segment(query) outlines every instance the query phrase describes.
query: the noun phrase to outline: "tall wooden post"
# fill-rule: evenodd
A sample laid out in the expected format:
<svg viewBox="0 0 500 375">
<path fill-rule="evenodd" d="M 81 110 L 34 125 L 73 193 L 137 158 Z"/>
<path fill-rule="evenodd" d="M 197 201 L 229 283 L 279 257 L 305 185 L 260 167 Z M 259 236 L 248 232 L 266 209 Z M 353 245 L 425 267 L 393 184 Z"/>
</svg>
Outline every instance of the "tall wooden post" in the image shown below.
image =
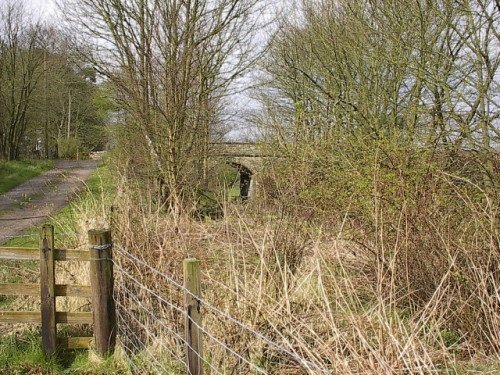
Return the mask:
<svg viewBox="0 0 500 375">
<path fill-rule="evenodd" d="M 44 352 L 49 355 L 54 354 L 56 350 L 56 336 L 57 332 L 56 327 L 55 290 L 54 255 L 54 227 L 50 225 L 43 225 L 40 231 L 39 250 L 40 248 L 40 274 L 41 296 L 41 309 L 42 331 L 42 343 Z"/>
<path fill-rule="evenodd" d="M 113 274 L 112 249 L 111 232 L 108 230 L 90 230 L 88 233 L 90 256 L 90 276 L 92 300 L 92 307 L 94 327 L 94 334 L 96 351 L 100 356 L 105 356 L 113 353 L 116 340 L 116 316 L 115 305 L 113 297 L 113 285 L 114 281 Z"/>
<path fill-rule="evenodd" d="M 200 261 L 196 259 L 185 259 L 183 263 L 184 279 L 184 285 L 187 290 L 185 294 L 186 322 L 185 321 L 186 341 L 186 366 L 188 375 L 203 375 L 203 369 L 202 336 L 200 328 L 201 326 L 201 290 L 200 267 Z"/>
</svg>

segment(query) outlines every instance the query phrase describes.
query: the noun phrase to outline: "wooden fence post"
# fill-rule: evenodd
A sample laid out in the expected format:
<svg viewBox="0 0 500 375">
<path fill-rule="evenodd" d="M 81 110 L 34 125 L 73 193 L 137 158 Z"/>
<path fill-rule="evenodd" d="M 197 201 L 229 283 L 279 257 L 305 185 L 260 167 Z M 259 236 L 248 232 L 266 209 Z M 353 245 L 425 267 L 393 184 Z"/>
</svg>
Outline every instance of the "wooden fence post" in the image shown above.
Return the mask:
<svg viewBox="0 0 500 375">
<path fill-rule="evenodd" d="M 203 369 L 202 336 L 200 328 L 201 326 L 201 290 L 200 267 L 200 261 L 196 259 L 191 258 L 184 260 L 183 264 L 184 278 L 184 285 L 187 290 L 185 294 L 186 320 L 185 324 L 186 338 L 186 365 L 188 375 L 203 375 Z"/>
<path fill-rule="evenodd" d="M 43 225 L 40 231 L 40 238 L 39 242 L 40 254 L 40 278 L 41 300 L 42 341 L 44 352 L 49 355 L 54 354 L 56 350 L 57 335 L 56 326 L 55 291 L 54 255 L 54 227 L 50 225 Z"/>
<path fill-rule="evenodd" d="M 113 285 L 114 281 L 113 274 L 112 249 L 111 232 L 108 230 L 90 230 L 88 233 L 90 256 L 90 276 L 92 300 L 92 307 L 94 326 L 94 332 L 96 352 L 101 356 L 105 356 L 113 353 L 116 340 L 116 316 L 115 305 L 113 297 Z"/>
</svg>

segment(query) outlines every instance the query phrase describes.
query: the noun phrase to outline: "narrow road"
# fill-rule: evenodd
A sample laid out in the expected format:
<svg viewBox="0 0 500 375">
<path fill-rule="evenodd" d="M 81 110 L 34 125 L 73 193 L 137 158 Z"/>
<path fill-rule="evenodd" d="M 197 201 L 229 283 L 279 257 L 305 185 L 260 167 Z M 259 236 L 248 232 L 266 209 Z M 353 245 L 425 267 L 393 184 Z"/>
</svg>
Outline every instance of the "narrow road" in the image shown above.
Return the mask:
<svg viewBox="0 0 500 375">
<path fill-rule="evenodd" d="M 54 169 L 29 180 L 6 193 L 0 196 L 0 244 L 4 243 L 14 236 L 20 235 L 31 228 L 40 224 L 59 211 L 71 201 L 81 189 L 88 178 L 97 167 L 97 161 L 58 161 Z"/>
</svg>

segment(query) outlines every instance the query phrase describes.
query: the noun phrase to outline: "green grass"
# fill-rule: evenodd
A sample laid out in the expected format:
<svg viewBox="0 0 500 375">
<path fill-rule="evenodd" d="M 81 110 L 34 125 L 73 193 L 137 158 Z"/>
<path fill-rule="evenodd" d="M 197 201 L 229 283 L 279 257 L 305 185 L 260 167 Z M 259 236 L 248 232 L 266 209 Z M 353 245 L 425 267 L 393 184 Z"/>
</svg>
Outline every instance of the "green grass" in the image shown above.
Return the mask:
<svg viewBox="0 0 500 375">
<path fill-rule="evenodd" d="M 21 237 L 17 237 L 13 238 L 8 241 L 2 246 L 7 247 L 19 247 L 38 248 L 39 244 L 39 229 L 33 228 L 27 232 Z"/>
<path fill-rule="evenodd" d="M 39 329 L 24 330 L 21 334 L 14 334 L 9 336 L 5 336 L 0 339 L 0 374 L 11 374 L 15 375 L 40 374 L 63 375 L 68 374 L 91 375 L 112 374 L 119 375 L 127 373 L 120 364 L 112 357 L 98 361 L 91 361 L 88 350 L 83 350 L 67 351 L 59 350 L 52 356 L 46 356 L 43 352 L 41 344 L 41 333 Z"/>
<path fill-rule="evenodd" d="M 239 197 L 241 195 L 239 187 L 234 187 L 227 189 L 226 194 L 229 199 L 233 199 Z"/>
<path fill-rule="evenodd" d="M 55 161 L 51 160 L 38 160 L 34 161 L 20 161 L 0 162 L 0 195 L 19 185 L 27 180 L 36 176 L 48 170 L 53 169 L 55 165 Z"/>
<path fill-rule="evenodd" d="M 41 333 L 35 331 L 25 330 L 21 336 L 16 334 L 0 338 L 0 344 L 1 348 L 0 355 L 0 374 L 21 374 L 52 373 L 52 370 L 59 368 L 55 357 L 49 357 L 44 355 L 41 346 L 38 342 Z"/>
<path fill-rule="evenodd" d="M 96 221 L 96 226 L 109 227 L 108 219 L 111 212 L 111 207 L 115 194 L 116 187 L 112 178 L 110 170 L 105 164 L 101 164 L 94 173 L 90 176 L 78 197 L 65 207 L 51 219 L 49 223 L 55 226 L 55 236 L 57 245 L 58 236 L 61 239 L 61 233 L 65 233 L 64 239 L 66 240 L 65 246 L 71 246 L 76 247 L 83 244 L 72 241 L 82 236 L 81 224 L 89 220 Z M 98 229 L 96 228 L 86 228 L 89 229 Z"/>
<path fill-rule="evenodd" d="M 58 351 L 53 357 L 46 357 L 41 347 L 41 334 L 39 329 L 29 329 L 0 338 L 0 374 L 51 374 L 55 375 L 74 374 L 86 375 L 123 374 L 127 373 L 113 357 L 96 362 L 89 359 L 92 355 L 87 350 L 69 351 Z M 85 187 L 79 196 L 47 222 L 54 225 L 56 247 L 67 248 L 75 247 L 78 233 L 71 234 L 79 229 L 75 225 L 81 218 L 82 208 L 91 214 L 96 210 L 108 210 L 113 198 L 113 184 L 109 176 L 109 170 L 105 165 L 101 165 L 88 180 Z M 38 262 L 2 261 L 0 263 L 0 282 L 33 282 L 28 275 L 15 275 L 7 266 L 15 268 L 20 272 L 33 270 L 37 272 Z M 19 247 L 38 247 L 38 229 L 34 228 L 25 234 L 26 237 L 16 238 L 11 240 L 3 246 Z M 11 297 L 0 298 L 0 310 L 10 310 Z M 65 332 L 64 328 L 59 327 L 58 335 L 82 336 L 77 332 Z"/>
</svg>

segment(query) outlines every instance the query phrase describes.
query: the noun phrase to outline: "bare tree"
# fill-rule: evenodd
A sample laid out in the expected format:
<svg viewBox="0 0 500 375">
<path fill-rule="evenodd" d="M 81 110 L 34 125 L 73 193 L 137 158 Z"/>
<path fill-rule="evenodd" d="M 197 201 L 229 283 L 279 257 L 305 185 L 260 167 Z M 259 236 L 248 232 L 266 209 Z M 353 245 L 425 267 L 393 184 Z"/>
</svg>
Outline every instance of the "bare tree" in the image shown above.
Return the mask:
<svg viewBox="0 0 500 375">
<path fill-rule="evenodd" d="M 22 2 L 8 1 L 0 5 L 0 158 L 8 160 L 15 159 L 19 157 L 24 136 L 28 125 L 27 116 L 32 100 L 32 95 L 41 78 L 43 69 L 43 56 L 39 50 L 38 41 L 41 25 L 31 20 Z"/>
<path fill-rule="evenodd" d="M 500 40 L 499 36 L 500 16 L 493 0 L 458 1 L 422 1 L 400 2 L 376 0 L 372 1 L 303 1 L 299 21 L 287 20 L 272 42 L 272 49 L 267 66 L 272 88 L 266 100 L 295 115 L 298 121 L 280 128 L 281 135 L 295 127 L 295 134 L 312 134 L 323 137 L 335 129 L 344 134 L 356 134 L 377 139 L 391 138 L 408 144 L 439 146 L 448 149 L 470 148 L 480 150 L 492 150 L 492 139 L 498 139 L 498 80 Z"/>
<path fill-rule="evenodd" d="M 142 143 L 148 150 L 148 156 L 161 182 L 164 196 L 176 212 L 180 209 L 182 189 L 199 181 L 203 172 L 200 168 L 207 153 L 208 143 L 224 97 L 231 83 L 251 65 L 256 55 L 251 50 L 257 0 L 171 0 L 167 1 L 149 0 L 116 1 L 92 0 L 63 2 L 67 17 L 74 25 L 80 25 L 80 32 L 88 38 L 92 37 L 99 49 L 96 53 L 86 55 L 102 74 L 115 84 L 119 91 L 121 101 L 127 117 L 126 133 L 142 139 Z"/>
</svg>

